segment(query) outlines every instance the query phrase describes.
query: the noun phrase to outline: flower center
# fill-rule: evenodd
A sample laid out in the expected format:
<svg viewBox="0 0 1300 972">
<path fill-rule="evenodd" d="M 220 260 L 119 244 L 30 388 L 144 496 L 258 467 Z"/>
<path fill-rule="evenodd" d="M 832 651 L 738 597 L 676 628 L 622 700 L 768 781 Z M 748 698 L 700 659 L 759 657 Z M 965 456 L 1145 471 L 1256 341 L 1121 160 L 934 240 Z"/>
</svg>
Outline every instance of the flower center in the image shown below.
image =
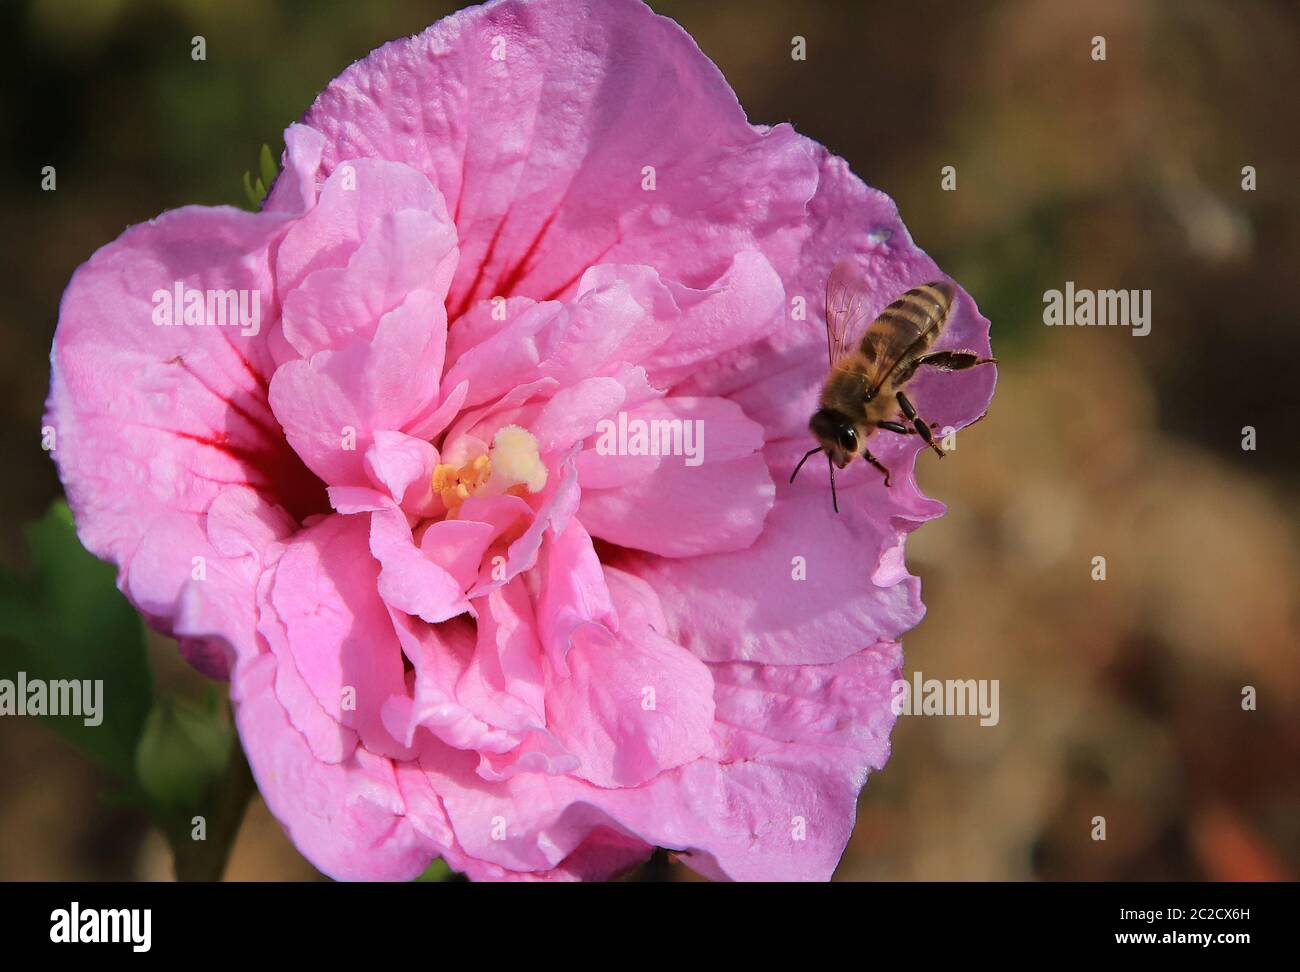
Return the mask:
<svg viewBox="0 0 1300 972">
<path fill-rule="evenodd" d="M 433 471 L 432 488 L 439 496 L 449 512 L 453 512 L 465 501 L 490 479 L 491 464 L 488 454 L 483 454 L 459 467 L 452 464 L 438 464 Z"/>
<path fill-rule="evenodd" d="M 432 486 L 446 507 L 449 514 L 455 513 L 464 501 L 474 495 L 489 496 L 507 494 L 519 496 L 540 491 L 547 482 L 548 472 L 541 459 L 535 437 L 520 425 L 507 425 L 498 430 L 487 453 L 481 454 L 459 466 L 448 463 L 438 464 L 433 471 Z"/>
</svg>

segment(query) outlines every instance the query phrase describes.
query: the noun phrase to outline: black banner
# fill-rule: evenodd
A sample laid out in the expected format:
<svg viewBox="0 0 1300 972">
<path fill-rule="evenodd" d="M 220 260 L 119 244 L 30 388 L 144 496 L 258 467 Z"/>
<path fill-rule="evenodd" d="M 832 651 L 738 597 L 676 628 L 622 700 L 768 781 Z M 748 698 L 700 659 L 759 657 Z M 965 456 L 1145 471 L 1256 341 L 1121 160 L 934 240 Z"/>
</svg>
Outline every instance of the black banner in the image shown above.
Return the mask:
<svg viewBox="0 0 1300 972">
<path fill-rule="evenodd" d="M 287 956 L 307 960 L 381 960 L 399 950 L 411 950 L 436 964 L 446 949 L 482 948 L 482 959 L 498 959 L 513 949 L 541 960 L 577 947 L 616 957 L 678 949 L 684 941 L 716 941 L 730 952 L 767 954 L 783 945 L 805 949 L 832 941 L 868 962 L 884 955 L 1015 955 L 1132 950 L 1148 954 L 1162 946 L 1229 957 L 1240 947 L 1285 945 L 1294 935 L 1295 885 L 1282 884 L 911 884 L 754 885 L 617 883 L 600 885 L 472 885 L 458 882 L 396 885 L 282 884 L 0 884 L 0 927 L 7 954 L 75 948 L 83 959 L 94 953 L 130 960 L 146 955 L 172 960 Z"/>
</svg>

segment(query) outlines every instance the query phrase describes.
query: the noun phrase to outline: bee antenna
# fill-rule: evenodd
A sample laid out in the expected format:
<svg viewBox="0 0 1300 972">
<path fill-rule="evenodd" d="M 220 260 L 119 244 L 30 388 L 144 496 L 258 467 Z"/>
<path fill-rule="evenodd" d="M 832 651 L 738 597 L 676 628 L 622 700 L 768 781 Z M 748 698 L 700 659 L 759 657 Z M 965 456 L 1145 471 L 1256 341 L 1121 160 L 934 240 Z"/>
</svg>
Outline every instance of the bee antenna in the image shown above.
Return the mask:
<svg viewBox="0 0 1300 972">
<path fill-rule="evenodd" d="M 835 467 L 829 453 L 827 455 L 832 493 L 834 512 L 839 513 L 835 481 Z"/>
<path fill-rule="evenodd" d="M 823 450 L 820 446 L 811 450 L 806 454 L 802 458 L 796 466 L 791 475 L 789 482 L 793 483 L 798 473 L 809 457 Z"/>
</svg>

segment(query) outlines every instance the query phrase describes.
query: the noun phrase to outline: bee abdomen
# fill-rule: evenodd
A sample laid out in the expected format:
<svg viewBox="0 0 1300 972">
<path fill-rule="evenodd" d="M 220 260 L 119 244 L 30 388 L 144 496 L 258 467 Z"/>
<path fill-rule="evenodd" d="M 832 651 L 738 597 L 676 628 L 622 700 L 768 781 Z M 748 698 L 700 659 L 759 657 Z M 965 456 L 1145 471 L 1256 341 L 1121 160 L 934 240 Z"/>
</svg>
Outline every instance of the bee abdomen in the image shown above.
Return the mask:
<svg viewBox="0 0 1300 972">
<path fill-rule="evenodd" d="M 952 287 L 945 282 L 934 282 L 911 289 L 885 308 L 864 336 L 863 351 L 878 355 L 890 348 L 897 348 L 900 353 L 920 336 L 926 333 L 927 337 L 923 343 L 928 345 L 937 335 L 950 310 L 954 294 Z M 874 345 L 868 350 L 867 344 Z"/>
<path fill-rule="evenodd" d="M 880 316 L 882 320 L 888 317 L 901 317 L 922 328 L 932 320 L 940 320 L 946 317 L 951 305 L 953 294 L 951 286 L 944 282 L 936 282 L 911 289 L 885 308 Z"/>
</svg>

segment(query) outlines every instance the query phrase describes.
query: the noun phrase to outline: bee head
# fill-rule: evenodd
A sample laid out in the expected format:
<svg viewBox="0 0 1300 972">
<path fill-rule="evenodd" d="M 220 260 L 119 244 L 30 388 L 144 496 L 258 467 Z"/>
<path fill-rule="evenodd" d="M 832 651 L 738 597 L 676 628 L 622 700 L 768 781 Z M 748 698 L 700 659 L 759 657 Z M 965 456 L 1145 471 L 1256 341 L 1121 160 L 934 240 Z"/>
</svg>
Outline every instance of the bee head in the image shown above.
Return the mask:
<svg viewBox="0 0 1300 972">
<path fill-rule="evenodd" d="M 858 453 L 859 440 L 855 426 L 847 416 L 837 410 L 822 408 L 813 415 L 810 421 L 810 429 L 837 468 L 845 468 Z"/>
</svg>

